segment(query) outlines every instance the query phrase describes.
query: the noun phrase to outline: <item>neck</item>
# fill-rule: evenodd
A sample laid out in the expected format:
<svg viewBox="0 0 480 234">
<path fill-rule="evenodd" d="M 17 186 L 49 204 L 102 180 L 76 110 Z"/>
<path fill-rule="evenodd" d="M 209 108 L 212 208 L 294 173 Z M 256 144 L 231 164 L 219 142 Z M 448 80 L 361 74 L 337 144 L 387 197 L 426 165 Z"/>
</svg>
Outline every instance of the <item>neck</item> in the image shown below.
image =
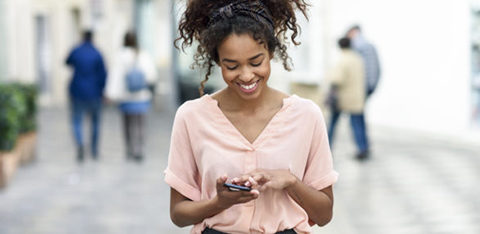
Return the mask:
<svg viewBox="0 0 480 234">
<path fill-rule="evenodd" d="M 235 93 L 227 88 L 225 91 L 224 102 L 224 108 L 225 108 L 232 111 L 253 112 L 265 106 L 265 102 L 266 104 L 268 102 L 268 98 L 271 97 L 272 93 L 273 93 L 271 88 L 267 87 L 266 87 L 256 99 L 247 100 L 243 99 Z"/>
</svg>

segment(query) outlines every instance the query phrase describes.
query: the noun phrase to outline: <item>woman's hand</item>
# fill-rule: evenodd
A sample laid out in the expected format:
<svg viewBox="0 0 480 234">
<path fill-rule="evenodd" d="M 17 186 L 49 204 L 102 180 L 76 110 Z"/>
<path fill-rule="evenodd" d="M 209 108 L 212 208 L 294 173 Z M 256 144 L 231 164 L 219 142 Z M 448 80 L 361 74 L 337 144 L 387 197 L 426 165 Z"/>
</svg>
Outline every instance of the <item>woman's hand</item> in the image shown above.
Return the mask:
<svg viewBox="0 0 480 234">
<path fill-rule="evenodd" d="M 258 169 L 249 173 L 238 178 L 235 178 L 231 181 L 235 184 L 247 186 L 252 186 L 252 188 L 257 189 L 261 191 L 268 189 L 282 190 L 294 184 L 298 181 L 296 176 L 294 175 L 288 170 L 281 169 L 277 170 Z"/>
<path fill-rule="evenodd" d="M 257 169 L 245 175 L 233 179 L 232 183 L 245 186 L 249 186 L 262 192 L 268 189 L 283 190 L 298 204 L 306 211 L 310 219 L 315 223 L 320 226 L 327 224 L 332 219 L 333 199 L 332 185 L 320 190 L 317 190 L 305 184 L 288 170 L 277 170 Z"/>
<path fill-rule="evenodd" d="M 245 203 L 258 198 L 260 192 L 256 189 L 252 189 L 251 191 L 232 191 L 223 185 L 227 180 L 227 176 L 223 176 L 218 178 L 216 182 L 217 196 L 214 198 L 217 205 L 222 209 L 226 209 L 236 204 Z"/>
</svg>

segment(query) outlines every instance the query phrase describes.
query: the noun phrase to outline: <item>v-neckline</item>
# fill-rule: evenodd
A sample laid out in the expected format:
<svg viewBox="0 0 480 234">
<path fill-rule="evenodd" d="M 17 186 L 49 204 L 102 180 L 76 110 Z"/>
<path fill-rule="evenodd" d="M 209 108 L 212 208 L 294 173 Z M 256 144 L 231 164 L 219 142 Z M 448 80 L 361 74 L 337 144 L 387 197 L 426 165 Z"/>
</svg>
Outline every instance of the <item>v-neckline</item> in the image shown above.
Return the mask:
<svg viewBox="0 0 480 234">
<path fill-rule="evenodd" d="M 231 121 L 221 109 L 218 105 L 219 105 L 218 101 L 212 97 L 208 94 L 205 94 L 206 98 L 215 106 L 214 108 L 218 115 L 228 126 L 246 145 L 250 147 L 254 147 L 261 143 L 264 137 L 266 137 L 266 132 L 270 131 L 271 125 L 274 125 L 277 120 L 278 116 L 285 111 L 284 110 L 289 106 L 291 98 L 296 95 L 291 95 L 282 99 L 282 106 L 270 119 L 262 130 L 251 143 L 247 138 Z"/>
</svg>

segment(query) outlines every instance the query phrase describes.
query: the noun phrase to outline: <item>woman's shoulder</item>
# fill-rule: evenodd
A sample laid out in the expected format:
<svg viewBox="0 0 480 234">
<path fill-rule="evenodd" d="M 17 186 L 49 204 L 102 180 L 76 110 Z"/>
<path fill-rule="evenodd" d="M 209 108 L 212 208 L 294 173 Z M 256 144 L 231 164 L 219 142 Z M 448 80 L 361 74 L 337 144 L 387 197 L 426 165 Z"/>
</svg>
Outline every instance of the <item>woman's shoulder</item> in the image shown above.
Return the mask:
<svg viewBox="0 0 480 234">
<path fill-rule="evenodd" d="M 205 95 L 201 97 L 191 100 L 189 100 L 180 105 L 178 109 L 177 110 L 177 116 L 181 116 L 184 118 L 191 118 L 197 116 L 201 113 L 205 113 L 204 112 L 209 110 L 212 104 L 215 100 L 213 100 L 209 95 Z"/>
<path fill-rule="evenodd" d="M 300 97 L 295 94 L 292 95 L 285 99 L 295 110 L 299 112 L 316 114 L 321 113 L 320 107 L 315 103 L 312 100 Z"/>
</svg>

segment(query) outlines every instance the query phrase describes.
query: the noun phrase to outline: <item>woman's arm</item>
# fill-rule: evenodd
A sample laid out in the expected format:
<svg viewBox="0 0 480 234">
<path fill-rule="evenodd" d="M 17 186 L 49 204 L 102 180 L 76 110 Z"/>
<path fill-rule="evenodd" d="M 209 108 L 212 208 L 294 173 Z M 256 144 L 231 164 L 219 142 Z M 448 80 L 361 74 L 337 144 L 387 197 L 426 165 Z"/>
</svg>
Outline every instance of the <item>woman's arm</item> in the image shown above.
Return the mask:
<svg viewBox="0 0 480 234">
<path fill-rule="evenodd" d="M 182 227 L 198 223 L 205 219 L 223 211 L 224 209 L 218 205 L 218 203 L 215 198 L 211 200 L 193 201 L 187 198 L 175 190 L 176 189 L 171 188 L 170 211 L 170 216 L 173 223 L 178 226 Z"/>
<path fill-rule="evenodd" d="M 305 184 L 297 178 L 295 176 L 295 182 L 285 188 L 287 192 L 307 213 L 310 219 L 320 226 L 323 226 L 330 222 L 332 218 L 333 202 L 333 192 L 332 185 L 326 188 L 321 190 L 317 190 Z"/>
<path fill-rule="evenodd" d="M 251 190 L 250 192 L 238 191 L 231 191 L 227 188 L 223 186 L 227 179 L 226 175 L 217 179 L 217 194 L 214 198 L 209 200 L 193 201 L 184 196 L 171 187 L 170 210 L 170 216 L 173 223 L 178 226 L 182 227 L 194 224 L 199 223 L 205 219 L 219 213 L 235 204 L 247 202 L 257 198 L 259 193 L 258 190 Z"/>
</svg>

